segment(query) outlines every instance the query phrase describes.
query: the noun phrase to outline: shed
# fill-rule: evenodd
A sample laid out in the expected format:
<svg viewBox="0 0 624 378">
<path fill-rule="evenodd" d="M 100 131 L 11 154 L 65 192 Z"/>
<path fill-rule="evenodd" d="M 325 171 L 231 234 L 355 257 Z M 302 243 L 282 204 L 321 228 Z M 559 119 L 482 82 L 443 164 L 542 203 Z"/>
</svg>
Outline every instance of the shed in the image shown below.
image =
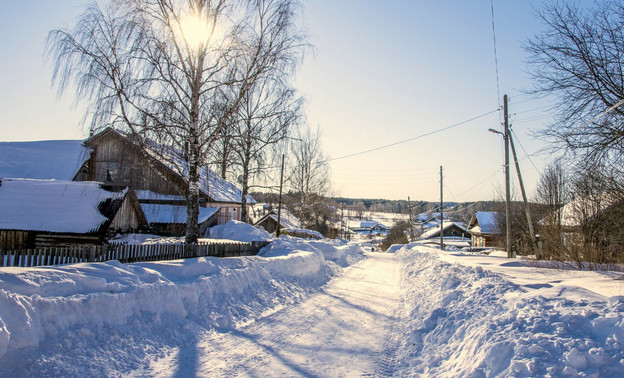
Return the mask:
<svg viewBox="0 0 624 378">
<path fill-rule="evenodd" d="M 7 250 L 40 247 L 82 244 L 101 244 L 118 232 L 134 232 L 146 227 L 147 222 L 135 196 L 128 188 L 109 187 L 96 182 L 81 182 L 58 180 L 15 179 L 0 179 L 0 247 Z"/>
<path fill-rule="evenodd" d="M 187 210 L 186 206 L 178 205 L 159 204 L 145 203 L 141 203 L 140 205 L 152 230 L 159 235 L 183 235 L 185 232 L 187 217 Z M 200 207 L 198 221 L 200 228 L 200 234 L 204 234 L 207 228 L 217 224 L 217 215 L 219 211 L 219 207 Z"/>
</svg>

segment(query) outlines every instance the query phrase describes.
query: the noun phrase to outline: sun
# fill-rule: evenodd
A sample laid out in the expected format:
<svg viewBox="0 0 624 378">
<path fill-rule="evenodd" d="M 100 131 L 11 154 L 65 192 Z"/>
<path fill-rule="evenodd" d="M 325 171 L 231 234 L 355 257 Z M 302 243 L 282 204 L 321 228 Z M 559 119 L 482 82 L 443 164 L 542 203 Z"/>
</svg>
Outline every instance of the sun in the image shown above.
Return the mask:
<svg viewBox="0 0 624 378">
<path fill-rule="evenodd" d="M 180 35 L 190 48 L 199 49 L 209 42 L 212 31 L 209 22 L 203 17 L 195 15 L 187 15 L 180 20 Z"/>
</svg>

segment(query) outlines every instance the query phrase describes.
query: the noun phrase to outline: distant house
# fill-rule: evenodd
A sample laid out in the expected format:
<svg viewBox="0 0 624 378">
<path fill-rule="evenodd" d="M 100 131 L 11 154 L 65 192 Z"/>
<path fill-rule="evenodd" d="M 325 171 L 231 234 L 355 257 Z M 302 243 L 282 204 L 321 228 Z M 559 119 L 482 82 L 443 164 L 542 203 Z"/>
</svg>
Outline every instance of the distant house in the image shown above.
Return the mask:
<svg viewBox="0 0 624 378">
<path fill-rule="evenodd" d="M 444 222 L 442 234 L 443 236 L 443 241 L 445 245 L 452 245 L 458 247 L 466 247 L 470 246 L 471 239 L 468 231 L 463 224 L 453 222 Z M 440 241 L 440 232 L 441 234 L 440 226 L 437 226 L 422 234 L 417 240 L 421 242 L 428 242 L 439 245 Z"/>
<path fill-rule="evenodd" d="M 98 182 L 80 182 L 57 180 L 14 179 L 0 179 L 0 247 L 6 250 L 81 244 L 102 244 L 118 232 L 133 232 L 146 227 L 147 222 L 135 196 L 128 188 L 108 187 Z"/>
<path fill-rule="evenodd" d="M 89 159 L 82 168 L 81 172 L 76 178 L 77 180 L 96 181 L 127 186 L 140 192 L 138 196 L 141 203 L 168 205 L 185 206 L 185 199 L 188 188 L 188 182 L 185 176 L 189 166 L 170 148 L 154 143 L 142 144 L 131 137 L 111 128 L 108 128 L 86 140 L 84 144 L 93 151 Z M 241 220 L 242 192 L 234 185 L 204 166 L 200 171 L 200 207 L 219 208 L 215 216 L 219 225 L 231 220 Z M 255 203 L 252 197 L 247 196 L 247 207 Z"/>
<path fill-rule="evenodd" d="M 255 222 L 255 226 L 261 227 L 270 233 L 274 233 L 276 231 L 278 222 L 278 210 L 274 209 L 268 213 Z M 282 209 L 280 213 L 280 224 L 282 229 L 297 229 L 301 227 L 301 222 L 288 211 L 286 209 Z"/>
<path fill-rule="evenodd" d="M 379 235 L 385 235 L 391 229 L 380 222 L 372 221 L 361 221 L 359 227 L 351 227 L 351 231 L 362 234 Z"/>
<path fill-rule="evenodd" d="M 469 233 L 467 229 L 462 224 L 454 222 L 444 222 L 443 227 L 443 238 L 450 237 L 468 238 Z M 431 239 L 440 237 L 440 226 L 438 226 L 433 228 L 422 234 L 419 238 L 419 240 Z"/>
<path fill-rule="evenodd" d="M 487 247 L 494 246 L 500 233 L 497 223 L 498 212 L 476 212 L 471 219 L 468 226 L 468 231 L 471 235 L 471 243 L 473 247 Z"/>
</svg>

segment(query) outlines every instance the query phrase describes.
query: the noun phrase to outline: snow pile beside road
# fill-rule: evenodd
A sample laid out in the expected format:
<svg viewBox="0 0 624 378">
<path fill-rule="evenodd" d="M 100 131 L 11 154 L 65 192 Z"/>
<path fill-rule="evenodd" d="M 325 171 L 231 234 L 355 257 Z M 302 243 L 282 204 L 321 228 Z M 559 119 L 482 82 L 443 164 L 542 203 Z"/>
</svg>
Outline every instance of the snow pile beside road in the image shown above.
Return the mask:
<svg viewBox="0 0 624 378">
<path fill-rule="evenodd" d="M 403 261 L 402 287 L 405 297 L 402 317 L 408 320 L 403 331 L 404 336 L 397 354 L 400 366 L 398 375 L 405 376 L 421 375 L 436 376 L 552 376 L 576 375 L 624 376 L 624 297 L 598 298 L 596 294 L 578 287 L 566 286 L 564 290 L 577 292 L 568 295 L 530 290 L 506 279 L 501 275 L 477 266 L 468 266 L 442 261 L 449 258 L 447 253 L 423 247 L 408 246 L 397 253 Z"/>
<path fill-rule="evenodd" d="M 64 376 L 115 375 L 136 367 L 169 346 L 193 342 L 200 333 L 216 329 L 229 330 L 263 317 L 316 291 L 339 271 L 336 264 L 326 261 L 318 248 L 288 240 L 277 240 L 276 245 L 265 248 L 277 250 L 279 246 L 291 252 L 274 258 L 252 257 L 219 259 L 210 257 L 162 262 L 124 264 L 114 261 L 104 263 L 32 268 L 0 268 L 0 376 L 24 376 L 41 375 Z"/>
<path fill-rule="evenodd" d="M 275 239 L 271 244 L 260 251 L 259 256 L 274 257 L 289 255 L 303 250 L 315 253 L 322 257 L 326 261 L 331 261 L 343 268 L 356 263 L 364 258 L 364 252 L 359 244 L 333 240 L 308 240 L 282 235 L 279 239 Z"/>
<path fill-rule="evenodd" d="M 207 230 L 206 237 L 214 239 L 226 239 L 244 242 L 261 241 L 269 241 L 273 239 L 271 235 L 263 229 L 255 227 L 247 223 L 233 220 L 231 220 L 224 224 L 212 227 Z"/>
</svg>

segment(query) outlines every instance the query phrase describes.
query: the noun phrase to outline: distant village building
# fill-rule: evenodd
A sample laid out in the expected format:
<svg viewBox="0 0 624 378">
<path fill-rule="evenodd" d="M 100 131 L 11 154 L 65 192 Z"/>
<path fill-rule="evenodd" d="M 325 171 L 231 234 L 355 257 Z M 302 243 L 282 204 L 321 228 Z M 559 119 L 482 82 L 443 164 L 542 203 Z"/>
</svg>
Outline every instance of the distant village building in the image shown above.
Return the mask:
<svg viewBox="0 0 624 378">
<path fill-rule="evenodd" d="M 361 221 L 359 227 L 351 227 L 352 232 L 361 234 L 382 236 L 387 234 L 389 232 L 390 228 L 379 222 L 373 221 Z"/>
<path fill-rule="evenodd" d="M 472 217 L 469 223 L 468 230 L 471 235 L 471 243 L 473 247 L 488 247 L 495 246 L 498 240 L 500 233 L 497 223 L 498 212 L 476 212 Z"/>
<path fill-rule="evenodd" d="M 274 209 L 266 214 L 255 222 L 255 226 L 261 227 L 270 233 L 275 233 L 277 228 L 278 220 L 278 210 Z M 301 222 L 293 215 L 285 209 L 280 210 L 280 224 L 282 229 L 296 229 L 301 227 Z"/>
<path fill-rule="evenodd" d="M 471 242 L 470 234 L 463 224 L 455 222 L 444 222 L 443 226 L 442 235 L 444 244 L 449 246 L 451 245 L 460 248 L 465 247 L 469 247 Z M 422 242 L 440 245 L 440 237 L 441 231 L 439 225 L 430 229 L 421 235 L 417 240 Z"/>
</svg>

